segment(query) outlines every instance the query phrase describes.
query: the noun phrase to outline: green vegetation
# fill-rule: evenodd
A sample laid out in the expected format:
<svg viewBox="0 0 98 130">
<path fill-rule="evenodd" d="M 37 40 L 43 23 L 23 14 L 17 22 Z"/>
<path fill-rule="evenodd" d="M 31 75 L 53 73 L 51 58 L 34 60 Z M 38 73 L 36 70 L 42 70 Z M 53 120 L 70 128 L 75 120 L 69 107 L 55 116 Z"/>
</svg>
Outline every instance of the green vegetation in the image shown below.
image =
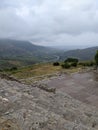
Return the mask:
<svg viewBox="0 0 98 130">
<path fill-rule="evenodd" d="M 57 73 L 65 72 L 70 73 L 76 72 L 81 69 L 87 66 L 88 67 L 90 67 L 94 65 L 96 63 L 92 61 L 86 61 L 78 62 L 78 59 L 74 58 L 67 58 L 63 63 L 61 62 L 47 63 L 43 63 L 33 64 L 29 66 L 23 67 L 18 67 L 14 65 L 19 62 L 14 61 L 16 62 L 15 63 L 12 67 L 11 65 L 10 68 L 3 69 L 2 71 L 3 71 L 8 74 L 13 76 L 19 79 L 26 79 L 31 78 L 31 77 L 36 79 L 40 79 L 40 76 L 42 79 L 43 75 L 45 77 L 49 76 L 48 77 Z"/>
<path fill-rule="evenodd" d="M 75 58 L 68 58 L 63 62 L 69 62 L 74 63 L 78 63 L 79 60 Z"/>
<path fill-rule="evenodd" d="M 75 57 L 79 58 L 80 61 L 89 60 L 90 60 L 94 59 L 95 51 L 98 50 L 98 47 L 94 47 L 85 49 L 80 49 L 68 51 L 65 52 L 59 51 L 55 49 L 49 48 L 50 47 L 37 46 L 27 41 L 21 41 L 6 39 L 0 39 L 0 69 L 1 71 L 5 69 L 12 69 L 10 68 L 15 67 L 19 68 L 24 66 L 33 65 L 37 63 L 55 62 L 53 65 L 56 66 L 60 65 L 59 64 L 54 61 L 60 62 L 65 60 L 64 64 L 65 64 L 65 62 L 69 63 L 66 65 L 62 65 L 64 68 L 64 66 L 68 68 L 68 66 L 75 67 L 78 65 L 76 63 L 78 62 L 76 58 L 67 58 L 67 60 L 64 59 L 67 57 Z"/>
<path fill-rule="evenodd" d="M 18 70 L 18 68 L 17 67 L 13 67 L 9 70 L 14 71 Z"/>
<path fill-rule="evenodd" d="M 10 73 L 8 74 L 12 75 L 20 79 L 22 79 L 30 77 L 37 77 L 46 75 L 50 75 L 61 71 L 62 70 L 61 66 L 56 66 L 56 67 L 52 65 L 54 64 L 51 63 L 42 63 L 40 64 L 36 64 L 34 65 L 21 68 L 19 68 L 19 69 L 15 71 L 10 71 L 6 73 Z"/>
<path fill-rule="evenodd" d="M 63 69 L 64 68 L 69 69 L 71 66 L 69 63 L 66 62 L 61 65 Z"/>
<path fill-rule="evenodd" d="M 82 55 L 82 59 L 87 59 L 84 57 L 92 56 L 93 56 L 97 47 L 93 48 L 86 49 L 80 50 L 69 51 L 65 53 L 59 52 L 54 50 L 50 48 L 43 47 L 34 45 L 29 42 L 25 41 L 6 40 L 1 41 L 0 39 L 0 71 L 16 77 L 16 78 L 21 79 L 31 78 L 32 77 L 38 79 L 43 76 L 50 76 L 56 73 L 67 72 L 72 73 L 77 71 L 81 68 L 91 67 L 96 64 L 94 63 L 96 62 L 97 67 L 98 65 L 98 50 L 96 53 L 95 58 L 95 62 L 93 61 L 81 61 L 81 59 L 74 58 L 71 56 L 77 57 L 81 57 Z M 70 57 L 68 58 L 65 60 L 66 57 Z M 63 62 L 61 62 L 62 60 L 63 58 Z M 85 56 L 84 55 L 85 53 Z"/>
<path fill-rule="evenodd" d="M 54 66 L 53 63 L 42 63 L 38 64 L 35 64 L 30 66 L 19 68 L 16 69 L 18 70 L 10 70 L 10 69 L 6 71 L 2 72 L 16 78 L 17 79 L 21 80 L 29 84 L 36 81 L 41 80 L 45 78 L 49 78 L 53 76 L 56 76 L 57 74 L 66 73 L 73 73 L 79 71 L 80 71 L 80 67 L 76 66 L 78 67 L 73 67 L 69 69 L 67 68 L 63 69 L 61 65 L 57 66 Z"/>
<path fill-rule="evenodd" d="M 60 51 L 58 51 L 58 50 L 47 47 L 39 46 L 35 45 L 28 41 L 22 41 L 6 39 L 0 39 L 0 69 L 10 69 L 15 66 L 17 67 L 21 67 L 30 65 L 38 63 L 47 62 L 53 62 L 57 60 L 57 56 L 58 56 Z"/>
<path fill-rule="evenodd" d="M 61 64 L 58 62 L 54 62 L 53 65 L 55 66 L 59 66 Z"/>
<path fill-rule="evenodd" d="M 62 68 L 66 68 L 67 69 L 71 67 L 77 67 L 78 61 L 78 59 L 74 58 L 67 58 L 62 65 Z"/>
<path fill-rule="evenodd" d="M 68 69 L 72 67 L 78 67 L 79 66 L 79 67 L 82 67 L 83 66 L 83 67 L 91 67 L 95 65 L 95 62 L 94 61 L 79 61 L 78 59 L 75 58 L 68 58 L 65 60 L 64 63 L 61 65 L 62 66 L 62 68 Z M 96 56 L 97 57 L 97 56 Z M 96 59 L 97 59 L 97 58 Z"/>
<path fill-rule="evenodd" d="M 45 63 L 35 64 L 33 65 L 20 68 L 11 67 L 13 68 L 9 69 L 6 69 L 2 71 L 4 72 L 0 72 L 8 75 L 12 76 L 10 77 L 15 77 L 13 78 L 21 80 L 24 82 L 28 84 L 30 84 L 36 81 L 37 81 L 41 80 L 45 78 L 49 78 L 54 76 L 58 76 L 56 75 L 64 73 L 70 73 L 68 74 L 81 71 L 85 69 L 86 68 L 88 67 L 80 65 L 80 62 L 76 67 L 75 62 L 71 63 L 70 61 L 70 63 L 66 62 L 67 63 L 63 62 L 64 63 L 58 63 L 61 64 L 58 66 L 54 66 L 53 63 Z"/>
<path fill-rule="evenodd" d="M 97 66 L 98 66 L 98 49 L 95 55 L 95 61 Z"/>
<path fill-rule="evenodd" d="M 74 62 L 70 64 L 72 65 L 70 66 L 77 67 L 77 62 Z"/>
<path fill-rule="evenodd" d="M 78 49 L 74 50 L 66 51 L 65 52 L 61 54 L 60 59 L 62 61 L 66 60 L 65 59 L 65 57 L 75 57 L 79 59 L 81 61 L 89 61 L 94 59 L 95 54 L 98 49 L 98 46 L 95 46 L 97 47 L 93 47 L 84 49 Z"/>
<path fill-rule="evenodd" d="M 95 65 L 95 62 L 93 61 L 82 61 L 78 63 L 78 65 L 86 67 L 84 66 L 86 66 L 90 67 Z"/>
</svg>

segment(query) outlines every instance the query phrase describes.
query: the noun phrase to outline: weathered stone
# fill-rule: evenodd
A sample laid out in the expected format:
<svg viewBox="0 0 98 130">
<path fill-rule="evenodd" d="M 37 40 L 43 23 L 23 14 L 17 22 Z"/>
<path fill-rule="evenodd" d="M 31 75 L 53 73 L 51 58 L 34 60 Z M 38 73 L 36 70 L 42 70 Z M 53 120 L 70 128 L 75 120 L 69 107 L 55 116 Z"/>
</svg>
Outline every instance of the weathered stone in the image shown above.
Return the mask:
<svg viewBox="0 0 98 130">
<path fill-rule="evenodd" d="M 50 88 L 46 87 L 51 90 L 46 91 L 46 89 L 47 88 L 41 89 L 42 85 L 38 86 L 37 85 L 37 84 L 33 87 L 29 85 L 25 85 L 15 81 L 12 81 L 4 79 L 0 79 L 0 126 L 0 130 L 98 130 L 98 111 L 95 107 L 89 106 L 69 96 L 69 95 L 62 91 L 57 90 L 55 94 L 53 92 Z"/>
<path fill-rule="evenodd" d="M 11 121 L 10 119 L 5 121 L 1 124 L 0 125 L 0 130 L 21 130 L 19 126 L 15 120 L 13 122 L 13 118 Z"/>
</svg>

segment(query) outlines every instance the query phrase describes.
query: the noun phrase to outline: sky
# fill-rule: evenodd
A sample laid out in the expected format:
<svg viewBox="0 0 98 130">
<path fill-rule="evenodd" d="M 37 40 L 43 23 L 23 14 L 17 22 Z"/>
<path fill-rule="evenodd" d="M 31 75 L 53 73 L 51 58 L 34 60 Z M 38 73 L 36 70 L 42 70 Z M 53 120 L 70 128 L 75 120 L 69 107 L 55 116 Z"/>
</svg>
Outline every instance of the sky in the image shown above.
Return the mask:
<svg viewBox="0 0 98 130">
<path fill-rule="evenodd" d="M 0 0 L 0 38 L 8 38 L 20 40 L 26 40 L 30 41 L 35 44 L 47 46 L 97 46 L 98 44 L 98 0 Z"/>
</svg>

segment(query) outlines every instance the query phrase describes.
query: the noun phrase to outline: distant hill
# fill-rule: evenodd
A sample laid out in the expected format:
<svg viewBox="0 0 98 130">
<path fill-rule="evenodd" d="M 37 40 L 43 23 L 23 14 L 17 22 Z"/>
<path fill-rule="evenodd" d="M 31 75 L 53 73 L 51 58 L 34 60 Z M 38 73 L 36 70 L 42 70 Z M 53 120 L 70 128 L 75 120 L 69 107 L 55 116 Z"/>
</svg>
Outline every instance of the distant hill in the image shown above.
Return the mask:
<svg viewBox="0 0 98 130">
<path fill-rule="evenodd" d="M 65 51 L 59 48 L 59 52 L 58 49 L 50 47 L 46 47 L 40 46 L 35 45 L 28 41 L 23 41 L 7 39 L 0 39 L 0 69 L 5 68 L 9 68 L 16 67 L 14 66 L 20 67 L 28 65 L 31 65 L 36 63 L 45 62 L 49 62 L 60 61 L 64 60 L 69 57 L 75 57 L 80 59 L 81 60 L 91 60 L 93 59 L 96 52 L 97 49 L 98 51 L 98 45 L 97 47 L 93 47 L 84 49 L 79 49 L 67 51 L 65 48 Z"/>
<path fill-rule="evenodd" d="M 29 65 L 35 63 L 43 62 L 52 61 L 55 59 L 56 59 L 55 53 L 56 51 L 56 49 L 49 48 L 47 47 L 39 46 L 35 45 L 28 41 L 22 41 L 7 39 L 0 39 L 0 66 L 1 68 L 5 66 L 7 66 L 7 67 L 12 65 L 13 64 L 17 66 L 18 64 L 18 66 Z"/>
<path fill-rule="evenodd" d="M 21 56 L 19 57 L 23 56 L 27 56 L 25 57 L 30 56 L 35 56 L 39 55 L 43 53 L 43 54 L 47 54 L 49 53 L 51 49 L 45 47 L 39 46 L 33 44 L 28 41 L 21 41 L 15 40 L 5 39 L 1 39 L 0 42 L 0 58 L 1 56 L 4 57 L 10 57 L 8 56 L 14 57 Z"/>
<path fill-rule="evenodd" d="M 84 49 L 88 47 L 89 46 L 83 45 L 85 46 L 81 45 L 75 45 L 73 46 L 69 45 L 61 46 L 63 45 L 59 46 L 61 45 L 57 46 L 51 46 L 52 48 L 57 49 L 64 51 L 74 50 L 79 49 Z"/>
<path fill-rule="evenodd" d="M 92 47 L 84 49 L 78 49 L 74 50 L 66 51 L 63 53 L 62 54 L 60 57 L 60 60 L 64 60 L 69 57 L 75 57 L 80 59 L 81 60 L 93 60 L 94 58 L 94 56 L 97 50 L 98 50 L 98 46 L 94 47 Z"/>
</svg>

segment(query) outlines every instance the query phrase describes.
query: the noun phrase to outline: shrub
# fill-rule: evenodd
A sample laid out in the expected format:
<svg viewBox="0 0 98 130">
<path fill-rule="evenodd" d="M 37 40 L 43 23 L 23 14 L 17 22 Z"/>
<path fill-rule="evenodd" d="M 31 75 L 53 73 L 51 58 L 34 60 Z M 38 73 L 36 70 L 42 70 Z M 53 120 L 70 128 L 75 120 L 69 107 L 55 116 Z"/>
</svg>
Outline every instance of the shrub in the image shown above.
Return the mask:
<svg viewBox="0 0 98 130">
<path fill-rule="evenodd" d="M 78 64 L 78 59 L 74 58 L 68 58 L 63 62 L 77 62 Z"/>
<path fill-rule="evenodd" d="M 77 62 L 74 62 L 70 64 L 72 65 L 70 66 L 77 67 Z"/>
<path fill-rule="evenodd" d="M 70 64 L 66 63 L 64 63 L 63 65 L 62 63 L 62 68 L 66 68 L 67 69 L 71 67 Z"/>
<path fill-rule="evenodd" d="M 90 63 L 89 61 L 89 66 L 91 66 L 95 65 L 95 64 L 92 60 Z"/>
<path fill-rule="evenodd" d="M 98 66 L 98 49 L 95 55 L 95 61 L 97 66 Z"/>
<path fill-rule="evenodd" d="M 13 67 L 9 70 L 12 71 L 19 69 L 16 67 Z"/>
<path fill-rule="evenodd" d="M 92 61 L 86 61 L 84 62 L 80 62 L 79 65 L 84 66 L 92 66 L 96 64 Z"/>
<path fill-rule="evenodd" d="M 59 66 L 60 65 L 59 62 L 55 62 L 54 61 L 53 66 Z"/>
</svg>

